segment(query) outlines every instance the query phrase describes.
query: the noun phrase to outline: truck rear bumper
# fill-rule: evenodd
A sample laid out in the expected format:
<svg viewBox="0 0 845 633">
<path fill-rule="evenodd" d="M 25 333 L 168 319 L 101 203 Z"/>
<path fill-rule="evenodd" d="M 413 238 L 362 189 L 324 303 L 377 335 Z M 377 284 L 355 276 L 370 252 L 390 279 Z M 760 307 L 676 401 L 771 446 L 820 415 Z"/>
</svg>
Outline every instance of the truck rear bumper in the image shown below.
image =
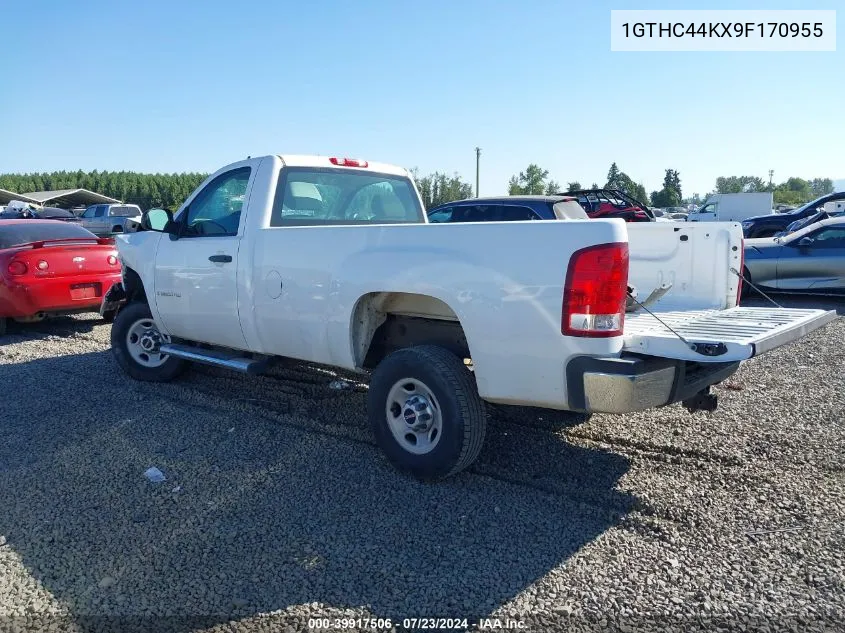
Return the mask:
<svg viewBox="0 0 845 633">
<path fill-rule="evenodd" d="M 631 354 L 616 358 L 577 357 L 567 364 L 566 375 L 570 410 L 603 413 L 629 413 L 662 406 L 689 399 L 711 386 L 726 379 L 738 369 L 740 362 L 712 363 L 698 363 L 686 361 L 639 356 Z"/>
</svg>

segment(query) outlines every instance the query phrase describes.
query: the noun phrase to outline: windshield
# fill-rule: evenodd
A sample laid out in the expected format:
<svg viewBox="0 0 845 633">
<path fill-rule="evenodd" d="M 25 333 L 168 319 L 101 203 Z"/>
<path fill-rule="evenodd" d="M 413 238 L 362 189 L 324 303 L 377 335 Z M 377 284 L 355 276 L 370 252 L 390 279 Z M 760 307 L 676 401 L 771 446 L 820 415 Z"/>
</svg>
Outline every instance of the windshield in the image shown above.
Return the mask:
<svg viewBox="0 0 845 633">
<path fill-rule="evenodd" d="M 61 239 L 96 239 L 95 235 L 77 224 L 60 222 L 26 222 L 22 223 L 0 224 L 0 249 L 4 249 L 29 244 L 34 242 Z"/>
<path fill-rule="evenodd" d="M 802 206 L 794 210 L 787 212 L 786 215 L 797 215 L 803 212 L 809 208 L 814 208 L 822 205 L 824 200 L 829 197 L 829 193 L 828 195 L 822 196 L 814 200 L 809 202 Z"/>
<path fill-rule="evenodd" d="M 109 215 L 115 217 L 133 217 L 141 215 L 140 208 L 133 206 L 113 206 L 110 210 Z"/>
</svg>

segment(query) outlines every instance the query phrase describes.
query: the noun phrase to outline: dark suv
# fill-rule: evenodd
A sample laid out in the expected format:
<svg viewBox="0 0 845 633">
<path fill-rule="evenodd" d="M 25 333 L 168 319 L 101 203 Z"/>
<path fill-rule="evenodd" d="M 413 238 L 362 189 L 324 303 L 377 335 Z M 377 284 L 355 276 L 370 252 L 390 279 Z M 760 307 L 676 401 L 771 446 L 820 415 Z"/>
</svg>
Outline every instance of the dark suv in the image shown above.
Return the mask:
<svg viewBox="0 0 845 633">
<path fill-rule="evenodd" d="M 812 201 L 792 211 L 783 213 L 762 215 L 749 218 L 742 222 L 744 237 L 748 239 L 772 237 L 785 230 L 789 225 L 798 220 L 808 218 L 824 210 L 824 205 L 829 202 L 845 201 L 845 192 L 834 192 Z"/>
<path fill-rule="evenodd" d="M 576 199 L 570 196 L 557 195 L 551 196 L 533 195 L 522 195 L 465 199 L 443 204 L 426 211 L 430 223 L 450 222 L 479 222 L 566 219 L 587 219 L 587 215 Z"/>
</svg>

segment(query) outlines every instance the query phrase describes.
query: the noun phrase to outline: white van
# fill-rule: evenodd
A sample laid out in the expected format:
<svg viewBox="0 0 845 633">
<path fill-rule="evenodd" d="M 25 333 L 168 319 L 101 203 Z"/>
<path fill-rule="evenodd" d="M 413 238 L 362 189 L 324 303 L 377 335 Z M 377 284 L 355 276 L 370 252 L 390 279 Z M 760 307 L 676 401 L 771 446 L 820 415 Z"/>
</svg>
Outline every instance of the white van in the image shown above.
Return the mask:
<svg viewBox="0 0 845 633">
<path fill-rule="evenodd" d="M 707 221 L 742 221 L 752 217 L 773 213 L 773 194 L 769 192 L 755 192 L 751 193 L 710 194 L 703 205 L 689 214 L 686 220 L 690 222 Z"/>
</svg>

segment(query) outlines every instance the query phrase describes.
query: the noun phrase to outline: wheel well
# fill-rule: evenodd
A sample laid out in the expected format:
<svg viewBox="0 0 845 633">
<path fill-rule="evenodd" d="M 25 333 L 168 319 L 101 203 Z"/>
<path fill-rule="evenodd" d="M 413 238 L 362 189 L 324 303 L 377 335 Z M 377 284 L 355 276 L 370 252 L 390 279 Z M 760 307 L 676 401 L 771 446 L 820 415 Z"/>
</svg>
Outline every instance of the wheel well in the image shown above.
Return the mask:
<svg viewBox="0 0 845 633">
<path fill-rule="evenodd" d="M 444 302 L 431 296 L 412 293 L 371 293 L 359 299 L 354 311 L 351 327 L 353 348 L 356 365 L 371 370 L 387 355 L 398 349 L 420 345 L 436 345 L 446 349 L 463 359 L 470 358 L 470 351 L 462 325 L 453 310 Z"/>
<path fill-rule="evenodd" d="M 126 295 L 127 302 L 140 301 L 148 302 L 142 280 L 136 271 L 127 267 L 124 271 L 123 280 L 124 288 Z"/>
</svg>

